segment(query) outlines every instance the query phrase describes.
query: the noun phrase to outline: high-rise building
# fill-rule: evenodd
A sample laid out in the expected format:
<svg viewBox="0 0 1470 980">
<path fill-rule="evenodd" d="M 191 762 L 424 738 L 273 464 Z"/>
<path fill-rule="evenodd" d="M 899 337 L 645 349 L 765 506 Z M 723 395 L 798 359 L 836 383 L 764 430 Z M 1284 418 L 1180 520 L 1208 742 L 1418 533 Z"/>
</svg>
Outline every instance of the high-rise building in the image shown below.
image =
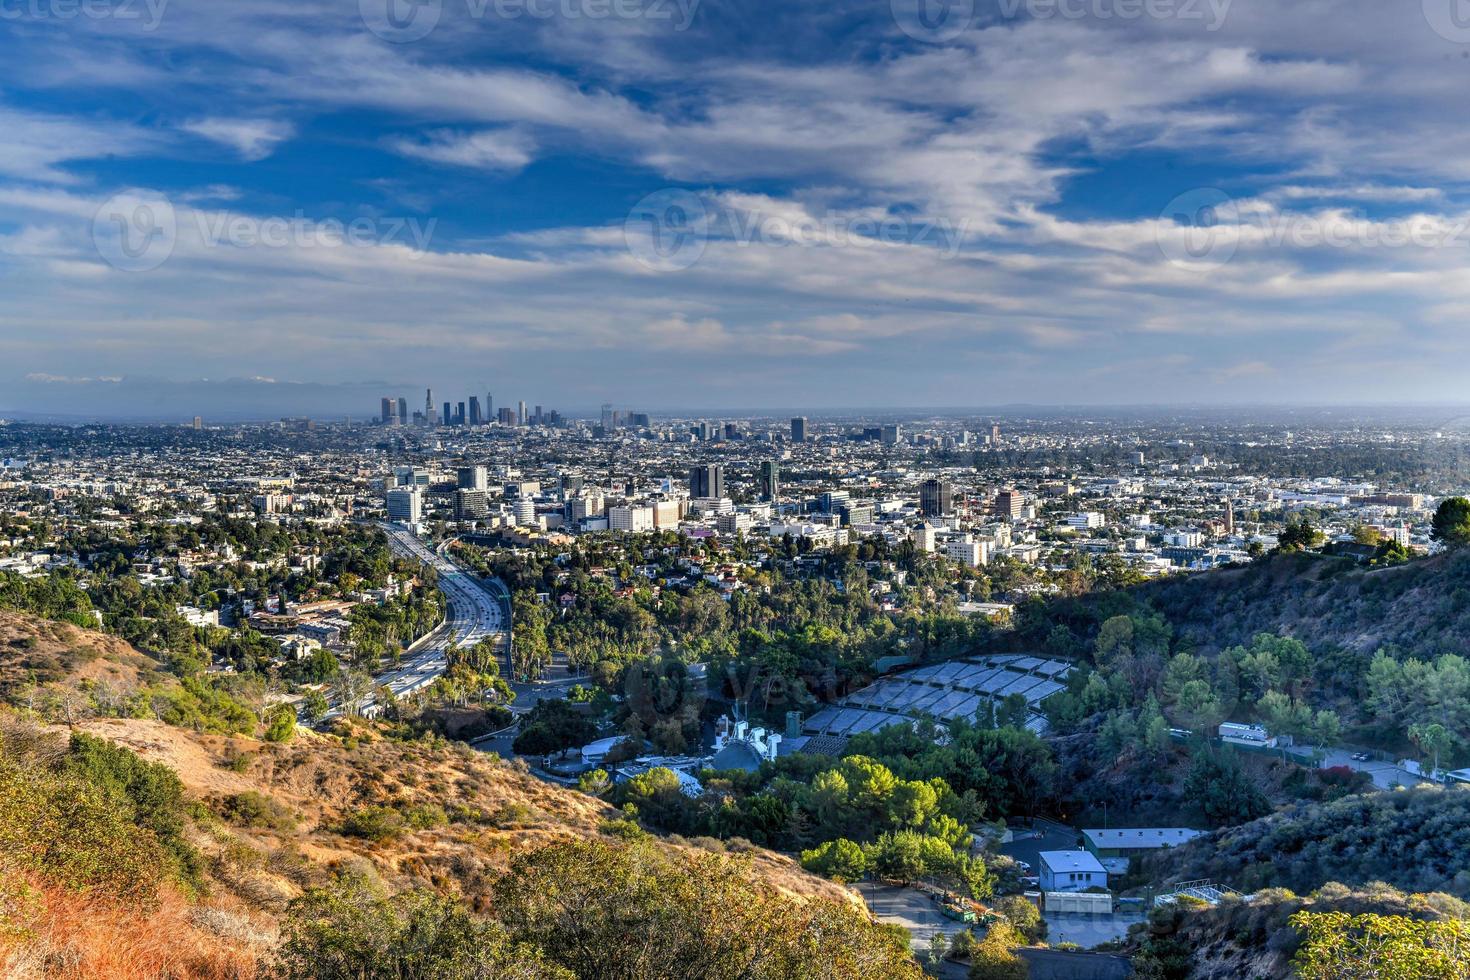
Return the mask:
<svg viewBox="0 0 1470 980">
<path fill-rule="evenodd" d="M 700 498 L 721 498 L 725 496 L 723 466 L 718 464 L 708 464 L 691 468 L 689 476 L 689 488 L 691 497 Z"/>
<path fill-rule="evenodd" d="M 1000 442 L 1001 436 L 1000 427 L 998 423 L 993 423 L 991 427 L 991 444 L 995 445 Z"/>
<path fill-rule="evenodd" d="M 385 425 L 391 424 L 396 415 L 396 407 L 392 398 L 384 396 L 381 400 L 380 412 L 381 410 L 381 423 Z"/>
<path fill-rule="evenodd" d="M 456 490 L 454 500 L 454 517 L 458 520 L 476 520 L 488 515 L 488 498 L 485 489 L 461 488 Z"/>
<path fill-rule="evenodd" d="M 628 421 L 631 426 L 642 429 L 650 427 L 650 416 L 646 413 L 630 413 L 628 415 Z"/>
<path fill-rule="evenodd" d="M 951 486 L 947 482 L 931 478 L 922 482 L 920 486 L 919 502 L 921 515 L 925 517 L 940 517 L 950 514 L 953 509 L 953 494 Z"/>
<path fill-rule="evenodd" d="M 422 514 L 422 492 L 416 487 L 400 487 L 387 492 L 386 498 L 387 514 L 389 520 L 412 524 L 420 522 Z"/>
<path fill-rule="evenodd" d="M 806 417 L 793 417 L 790 422 L 791 430 L 791 440 L 794 442 L 805 442 L 807 437 L 807 421 Z"/>
<path fill-rule="evenodd" d="M 496 417 L 494 406 L 493 394 L 487 391 L 484 410 L 486 421 L 493 421 Z"/>
<path fill-rule="evenodd" d="M 444 401 L 442 415 L 439 423 L 446 426 L 452 424 L 452 409 L 450 401 Z"/>
<path fill-rule="evenodd" d="M 202 416 L 197 415 L 193 417 L 192 424 L 192 428 L 196 431 L 201 431 L 203 428 Z"/>
<path fill-rule="evenodd" d="M 779 495 L 779 468 L 777 462 L 772 460 L 762 461 L 760 466 L 759 485 L 761 499 L 768 501 L 774 501 Z"/>
<path fill-rule="evenodd" d="M 426 389 L 426 397 L 424 413 L 424 423 L 428 425 L 433 425 L 435 420 L 434 413 L 434 407 L 431 389 Z"/>
<path fill-rule="evenodd" d="M 1024 504 L 1024 499 L 1021 494 L 1013 489 L 1006 489 L 999 492 L 995 502 L 995 513 L 1004 518 L 1013 519 L 1021 515 Z"/>
<path fill-rule="evenodd" d="M 1235 530 L 1235 524 L 1233 508 L 1233 503 L 1231 499 L 1227 498 L 1223 501 L 1224 507 L 1224 530 L 1226 534 L 1233 534 Z"/>
<path fill-rule="evenodd" d="M 516 424 L 514 409 L 506 407 L 499 408 L 498 417 L 499 423 L 503 425 L 512 426 Z"/>
<path fill-rule="evenodd" d="M 880 431 L 880 442 L 885 445 L 896 445 L 900 440 L 902 435 L 900 426 L 895 424 L 881 426 Z"/>
<path fill-rule="evenodd" d="M 397 399 L 397 409 L 398 421 L 400 425 L 407 425 L 408 421 L 408 407 L 406 398 L 401 397 Z"/>
<path fill-rule="evenodd" d="M 740 431 L 738 423 L 728 422 L 724 424 L 724 438 L 728 441 L 732 441 L 740 438 Z"/>
<path fill-rule="evenodd" d="M 479 426 L 483 421 L 480 406 L 480 402 L 478 396 L 469 396 L 469 424 L 473 426 Z"/>
<path fill-rule="evenodd" d="M 604 403 L 601 407 L 601 425 L 605 431 L 610 432 L 616 428 L 616 413 L 610 403 Z"/>
<path fill-rule="evenodd" d="M 454 424 L 463 427 L 466 423 L 466 403 L 460 400 L 457 405 Z"/>
<path fill-rule="evenodd" d="M 460 489 L 483 490 L 488 489 L 488 479 L 487 468 L 482 465 L 458 467 L 457 471 L 457 485 Z"/>
<path fill-rule="evenodd" d="M 526 402 L 522 399 L 518 404 L 517 424 L 523 426 L 528 425 L 528 418 L 526 408 Z"/>
</svg>

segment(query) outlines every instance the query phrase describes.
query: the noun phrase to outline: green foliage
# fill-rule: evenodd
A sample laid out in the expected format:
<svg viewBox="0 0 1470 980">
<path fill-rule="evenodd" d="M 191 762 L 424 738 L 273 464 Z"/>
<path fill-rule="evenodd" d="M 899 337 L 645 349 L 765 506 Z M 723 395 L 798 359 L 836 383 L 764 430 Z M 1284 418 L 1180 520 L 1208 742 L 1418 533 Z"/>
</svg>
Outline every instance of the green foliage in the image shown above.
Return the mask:
<svg viewBox="0 0 1470 980">
<path fill-rule="evenodd" d="M 1434 539 L 1448 546 L 1459 546 L 1470 543 L 1470 501 L 1463 497 L 1452 497 L 1444 500 L 1439 504 L 1432 522 L 1432 535 Z"/>
<path fill-rule="evenodd" d="M 1421 921 L 1399 916 L 1302 911 L 1293 916 L 1290 924 L 1306 936 L 1292 963 L 1300 980 L 1461 980 L 1470 975 L 1470 924 L 1461 919 Z"/>
<path fill-rule="evenodd" d="M 522 719 L 520 731 L 513 744 L 514 751 L 521 754 L 538 755 L 554 753 L 586 744 L 597 737 L 597 727 L 584 713 L 571 703 L 563 699 L 548 699 L 538 702 Z"/>
<path fill-rule="evenodd" d="M 999 922 L 990 926 L 985 936 L 973 945 L 971 952 L 971 967 L 968 975 L 971 980 L 1026 980 L 1030 973 L 1027 963 L 1012 951 L 1015 947 L 1025 945 L 1024 940 L 1016 930 L 1004 922 Z"/>
<path fill-rule="evenodd" d="M 875 977 L 915 980 L 922 975 L 910 957 L 905 942 L 875 924 L 849 903 L 820 900 L 796 903 L 753 881 L 747 859 L 712 854 L 678 857 L 645 844 L 614 846 L 593 842 L 573 842 L 518 856 L 505 876 L 493 887 L 491 907 L 511 938 L 541 950 L 548 960 L 587 980 L 639 980 L 646 977 L 698 977 L 702 980 L 793 980 L 817 976 L 855 979 Z"/>
<path fill-rule="evenodd" d="M 1229 825 L 1243 823 L 1268 814 L 1271 808 L 1267 799 L 1240 765 L 1233 751 L 1227 748 L 1202 747 L 1197 752 L 1184 787 L 1185 796 L 1195 802 L 1210 821 L 1218 825 Z"/>
<path fill-rule="evenodd" d="M 551 980 L 573 976 L 530 950 L 510 942 L 495 924 L 473 917 L 458 900 L 418 889 L 390 896 L 361 876 L 344 876 L 329 887 L 311 889 L 289 907 L 275 971 L 279 980 L 366 980 L 370 978 L 397 978 L 401 980 L 455 980 L 472 977 L 493 977 L 497 980 Z"/>
<path fill-rule="evenodd" d="M 220 801 L 216 808 L 221 818 L 234 825 L 252 828 L 261 828 L 284 832 L 294 831 L 296 824 L 295 817 L 287 807 L 268 795 L 251 790 L 229 796 Z"/>
<path fill-rule="evenodd" d="M 164 764 L 147 762 L 115 743 L 74 731 L 64 765 L 67 771 L 102 789 L 129 813 L 138 826 L 152 832 L 167 853 L 170 870 L 182 882 L 194 888 L 201 885 L 201 860 L 185 837 L 187 806 L 182 783 L 175 772 Z"/>
<path fill-rule="evenodd" d="M 296 733 L 297 721 L 296 709 L 292 705 L 281 704 L 271 709 L 267 716 L 264 738 L 267 742 L 282 743 L 290 741 Z"/>
<path fill-rule="evenodd" d="M 862 879 L 867 869 L 867 857 L 861 845 L 845 838 L 825 842 L 815 849 L 803 851 L 800 856 L 801 864 L 805 869 L 841 882 L 854 882 Z"/>
<path fill-rule="evenodd" d="M 1424 892 L 1447 891 L 1470 896 L 1470 875 L 1464 875 L 1464 855 L 1470 852 L 1470 790 L 1425 788 L 1345 797 L 1325 803 L 1298 802 L 1271 815 L 1150 858 L 1145 870 L 1154 878 L 1216 878 L 1249 892 L 1274 884 L 1304 894 L 1333 881 L 1355 886 L 1379 880 L 1402 889 Z"/>
<path fill-rule="evenodd" d="M 404 833 L 408 828 L 408 822 L 400 811 L 391 807 L 379 805 L 369 805 L 360 808 L 347 816 L 344 820 L 340 830 L 344 835 L 363 838 L 372 841 L 379 842 L 393 839 Z"/>
</svg>

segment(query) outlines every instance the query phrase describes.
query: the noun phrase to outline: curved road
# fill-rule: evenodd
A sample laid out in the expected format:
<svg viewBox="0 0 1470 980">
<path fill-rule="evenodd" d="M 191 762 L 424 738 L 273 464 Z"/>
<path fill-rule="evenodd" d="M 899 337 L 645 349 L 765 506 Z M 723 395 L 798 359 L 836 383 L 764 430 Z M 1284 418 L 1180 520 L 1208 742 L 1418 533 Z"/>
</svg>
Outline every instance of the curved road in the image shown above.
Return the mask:
<svg viewBox="0 0 1470 980">
<path fill-rule="evenodd" d="M 397 699 L 426 688 L 448 668 L 446 648 L 452 643 L 464 647 L 472 646 L 484 639 L 503 635 L 509 627 L 508 614 L 502 600 L 488 591 L 477 579 L 451 560 L 430 548 L 404 528 L 381 524 L 395 553 L 413 558 L 435 569 L 439 588 L 446 596 L 448 607 L 445 623 L 409 647 L 401 665 L 373 679 L 373 688 L 386 685 Z M 372 714 L 375 708 L 373 696 L 369 694 L 362 703 L 361 713 Z"/>
</svg>

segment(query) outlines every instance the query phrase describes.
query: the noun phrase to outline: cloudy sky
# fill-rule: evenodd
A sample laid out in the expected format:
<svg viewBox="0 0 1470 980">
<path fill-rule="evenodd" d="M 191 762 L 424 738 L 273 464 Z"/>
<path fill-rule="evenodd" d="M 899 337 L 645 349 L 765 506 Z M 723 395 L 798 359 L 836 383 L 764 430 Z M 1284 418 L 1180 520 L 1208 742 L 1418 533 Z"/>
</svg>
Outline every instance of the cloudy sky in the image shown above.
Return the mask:
<svg viewBox="0 0 1470 980">
<path fill-rule="evenodd" d="M 1451 0 L 797 0 L 0 0 L 0 409 L 103 411 L 151 389 L 166 413 L 310 408 L 369 414 L 382 394 L 483 392 L 566 408 L 929 406 L 933 405 L 1465 401 L 1470 334 L 1470 125 L 1470 23 Z"/>
</svg>

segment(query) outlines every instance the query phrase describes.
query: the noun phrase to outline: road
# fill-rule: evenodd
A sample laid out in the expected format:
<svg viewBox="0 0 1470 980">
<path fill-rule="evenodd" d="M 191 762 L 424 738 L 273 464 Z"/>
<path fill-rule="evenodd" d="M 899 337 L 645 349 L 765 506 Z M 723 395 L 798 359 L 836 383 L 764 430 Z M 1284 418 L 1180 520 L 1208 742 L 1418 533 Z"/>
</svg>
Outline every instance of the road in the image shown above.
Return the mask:
<svg viewBox="0 0 1470 980">
<path fill-rule="evenodd" d="M 381 525 L 395 554 L 414 558 L 436 570 L 439 589 L 445 594 L 448 606 L 445 623 L 408 648 L 400 665 L 374 678 L 373 687 L 386 686 L 397 699 L 427 688 L 448 668 L 447 648 L 452 644 L 464 647 L 472 646 L 487 638 L 502 636 L 509 627 L 508 604 L 488 590 L 479 580 L 442 554 L 428 547 L 406 529 L 391 525 Z M 362 713 L 369 716 L 376 712 L 372 694 L 363 701 Z M 493 580 L 491 584 L 503 592 L 504 586 Z M 503 669 L 508 674 L 510 669 L 507 663 Z"/>
</svg>

